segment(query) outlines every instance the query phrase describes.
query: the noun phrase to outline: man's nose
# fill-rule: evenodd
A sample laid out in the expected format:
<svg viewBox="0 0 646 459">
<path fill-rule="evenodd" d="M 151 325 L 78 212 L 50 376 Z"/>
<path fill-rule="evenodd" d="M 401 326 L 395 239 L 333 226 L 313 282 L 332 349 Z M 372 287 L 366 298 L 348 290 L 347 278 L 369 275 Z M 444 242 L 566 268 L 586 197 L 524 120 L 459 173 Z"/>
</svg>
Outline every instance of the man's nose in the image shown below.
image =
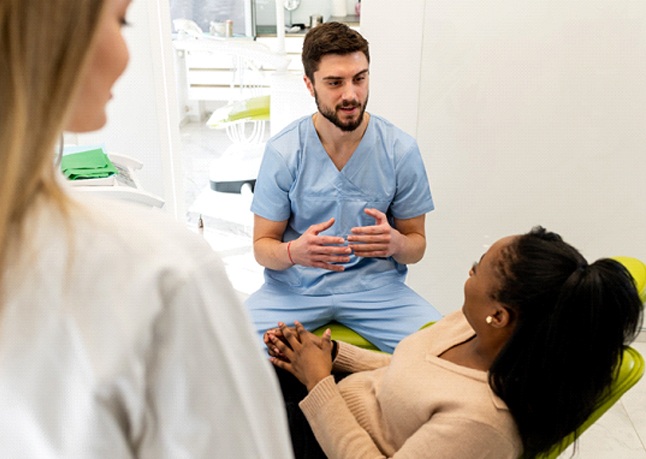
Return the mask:
<svg viewBox="0 0 646 459">
<path fill-rule="evenodd" d="M 343 100 L 356 100 L 357 98 L 357 93 L 356 89 L 353 84 L 347 84 L 345 85 L 344 86 L 342 96 Z"/>
</svg>

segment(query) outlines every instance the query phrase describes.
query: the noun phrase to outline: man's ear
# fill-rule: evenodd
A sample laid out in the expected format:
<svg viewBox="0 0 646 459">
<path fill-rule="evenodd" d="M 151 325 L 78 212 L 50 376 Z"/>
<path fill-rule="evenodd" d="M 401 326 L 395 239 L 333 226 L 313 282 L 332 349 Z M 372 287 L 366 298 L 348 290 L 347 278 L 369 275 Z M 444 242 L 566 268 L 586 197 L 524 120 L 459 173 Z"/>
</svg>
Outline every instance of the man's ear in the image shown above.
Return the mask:
<svg viewBox="0 0 646 459">
<path fill-rule="evenodd" d="M 303 79 L 307 88 L 310 93 L 311 96 L 314 97 L 314 87 L 313 82 L 309 79 L 307 75 L 305 75 L 304 74 Z"/>
</svg>

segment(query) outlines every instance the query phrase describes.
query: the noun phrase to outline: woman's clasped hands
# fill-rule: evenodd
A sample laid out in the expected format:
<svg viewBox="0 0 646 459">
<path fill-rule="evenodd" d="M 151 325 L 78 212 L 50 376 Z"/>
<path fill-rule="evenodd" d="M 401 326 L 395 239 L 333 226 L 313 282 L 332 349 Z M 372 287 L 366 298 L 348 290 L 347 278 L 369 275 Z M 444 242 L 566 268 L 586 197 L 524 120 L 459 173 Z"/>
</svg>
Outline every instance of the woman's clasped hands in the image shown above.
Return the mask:
<svg viewBox="0 0 646 459">
<path fill-rule="evenodd" d="M 294 375 L 300 382 L 306 386 L 308 391 L 312 390 L 320 381 L 332 374 L 332 354 L 333 344 L 331 338 L 331 331 L 327 329 L 321 338 L 306 330 L 301 323 L 295 322 L 294 328 L 290 328 L 280 321 L 278 327 L 267 331 L 264 336 L 264 340 L 269 352 L 271 363 L 277 367 L 285 370 Z"/>
</svg>

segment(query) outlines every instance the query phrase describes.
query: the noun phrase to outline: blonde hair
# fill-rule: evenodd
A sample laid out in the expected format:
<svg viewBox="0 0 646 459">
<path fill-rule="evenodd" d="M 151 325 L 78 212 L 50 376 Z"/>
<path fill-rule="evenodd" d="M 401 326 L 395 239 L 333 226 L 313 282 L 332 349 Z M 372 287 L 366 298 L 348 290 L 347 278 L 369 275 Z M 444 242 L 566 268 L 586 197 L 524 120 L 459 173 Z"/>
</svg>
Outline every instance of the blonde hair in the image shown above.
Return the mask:
<svg viewBox="0 0 646 459">
<path fill-rule="evenodd" d="M 9 246 L 15 242 L 11 234 L 22 233 L 26 214 L 37 199 L 44 198 L 58 206 L 63 212 L 67 212 L 69 203 L 57 181 L 53 164 L 55 147 L 64 128 L 77 87 L 102 13 L 105 0 L 1 0 L 0 8 L 0 273 L 5 271 Z"/>
</svg>

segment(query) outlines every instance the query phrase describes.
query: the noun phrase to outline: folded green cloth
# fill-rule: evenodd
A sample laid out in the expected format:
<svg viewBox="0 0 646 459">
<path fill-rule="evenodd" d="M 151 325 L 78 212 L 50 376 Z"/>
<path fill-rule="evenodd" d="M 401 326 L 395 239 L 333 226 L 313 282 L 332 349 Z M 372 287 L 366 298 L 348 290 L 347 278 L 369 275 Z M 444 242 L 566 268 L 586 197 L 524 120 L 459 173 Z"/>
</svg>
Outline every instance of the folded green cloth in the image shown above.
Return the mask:
<svg viewBox="0 0 646 459">
<path fill-rule="evenodd" d="M 61 161 L 61 169 L 64 175 L 70 180 L 77 180 L 99 178 L 104 178 L 116 174 L 117 170 L 101 147 L 99 148 L 86 151 L 64 155 Z"/>
</svg>

